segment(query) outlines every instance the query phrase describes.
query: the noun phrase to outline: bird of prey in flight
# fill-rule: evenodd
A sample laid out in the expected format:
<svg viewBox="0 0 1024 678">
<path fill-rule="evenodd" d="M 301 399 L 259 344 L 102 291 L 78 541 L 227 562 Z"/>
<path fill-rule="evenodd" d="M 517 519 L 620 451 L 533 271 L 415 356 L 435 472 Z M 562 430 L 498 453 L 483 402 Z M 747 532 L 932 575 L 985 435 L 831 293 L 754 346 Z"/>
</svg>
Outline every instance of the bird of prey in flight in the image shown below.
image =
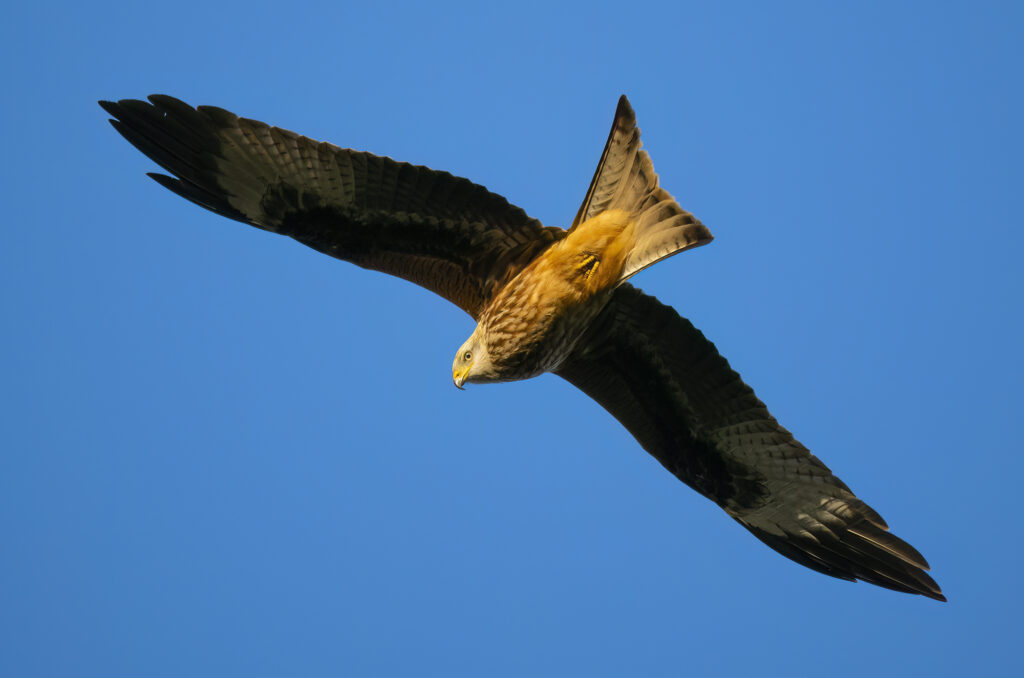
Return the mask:
<svg viewBox="0 0 1024 678">
<path fill-rule="evenodd" d="M 154 95 L 145 101 L 100 102 L 117 131 L 171 175 L 149 174 L 164 187 L 213 212 L 293 239 L 325 254 L 414 282 L 453 302 L 477 320 L 476 328 L 456 353 L 452 370 L 455 385 L 518 380 L 553 371 L 594 399 L 620 421 L 649 453 L 684 483 L 717 504 L 755 536 L 786 557 L 824 574 L 945 600 L 919 551 L 890 533 L 884 520 L 778 423 L 704 335 L 674 310 L 626 283 L 630 277 L 667 256 L 711 242 L 710 231 L 660 186 L 627 99 L 620 98 L 608 140 L 578 213 L 568 230 L 545 226 L 497 194 L 450 174 L 320 142 L 211 106 L 192 107 L 170 96 Z"/>
</svg>

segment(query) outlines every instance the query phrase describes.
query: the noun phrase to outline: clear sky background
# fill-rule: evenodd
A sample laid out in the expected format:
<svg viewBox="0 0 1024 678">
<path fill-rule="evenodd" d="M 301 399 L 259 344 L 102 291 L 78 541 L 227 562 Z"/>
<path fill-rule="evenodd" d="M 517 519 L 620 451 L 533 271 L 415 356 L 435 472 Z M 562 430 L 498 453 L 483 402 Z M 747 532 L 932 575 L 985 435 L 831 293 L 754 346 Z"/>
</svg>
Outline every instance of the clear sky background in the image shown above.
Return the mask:
<svg viewBox="0 0 1024 678">
<path fill-rule="evenodd" d="M 990 675 L 1019 664 L 1021 589 L 1022 246 L 1024 27 L 1020 3 L 512 3 L 257 3 L 17 3 L 0 23 L 3 221 L 0 233 L 0 676 L 775 675 Z M 140 98 L 154 91 L 221 107 L 335 143 L 451 171 L 497 190 L 549 225 L 569 224 L 597 163 L 619 93 L 629 94 L 663 185 L 712 229 L 716 242 L 657 265 L 634 280 L 700 326 L 782 422 L 929 559 L 949 604 L 826 578 L 778 556 L 656 464 L 608 414 L 557 377 L 459 392 L 451 386 L 451 357 L 473 327 L 467 315 L 426 291 L 203 211 L 144 177 L 156 167 L 110 129 L 96 99 Z"/>
</svg>

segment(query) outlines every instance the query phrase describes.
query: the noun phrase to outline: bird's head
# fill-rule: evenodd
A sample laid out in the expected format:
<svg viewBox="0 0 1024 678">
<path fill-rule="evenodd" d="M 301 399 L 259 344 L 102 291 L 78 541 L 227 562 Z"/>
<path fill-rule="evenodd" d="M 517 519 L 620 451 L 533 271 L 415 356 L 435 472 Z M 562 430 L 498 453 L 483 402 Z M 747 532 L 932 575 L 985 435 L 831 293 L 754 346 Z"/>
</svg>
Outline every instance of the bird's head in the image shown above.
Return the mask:
<svg viewBox="0 0 1024 678">
<path fill-rule="evenodd" d="M 478 328 L 474 332 L 458 350 L 454 359 L 452 368 L 454 385 L 462 390 L 464 383 L 479 383 L 497 381 L 498 377 L 482 334 Z"/>
</svg>

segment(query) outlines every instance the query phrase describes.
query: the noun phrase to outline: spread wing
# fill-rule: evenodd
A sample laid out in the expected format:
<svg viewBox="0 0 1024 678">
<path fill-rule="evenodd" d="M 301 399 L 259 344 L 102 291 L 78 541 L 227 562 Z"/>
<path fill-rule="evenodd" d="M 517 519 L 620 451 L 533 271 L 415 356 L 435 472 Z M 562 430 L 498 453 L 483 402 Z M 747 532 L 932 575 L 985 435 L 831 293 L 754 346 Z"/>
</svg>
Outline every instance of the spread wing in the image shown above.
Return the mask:
<svg viewBox="0 0 1024 678">
<path fill-rule="evenodd" d="M 628 285 L 620 287 L 575 351 L 556 373 L 588 394 L 615 416 L 655 458 L 677 477 L 714 502 L 773 549 L 810 568 L 841 579 L 866 581 L 883 587 L 945 600 L 938 585 L 925 572 L 929 564 L 913 547 L 889 533 L 886 523 L 769 414 L 765 406 L 706 338 L 674 310 Z"/>
<path fill-rule="evenodd" d="M 565 236 L 563 229 L 547 228 L 499 195 L 452 174 L 338 147 L 236 115 L 216 107 L 192 107 L 170 96 L 154 95 L 147 101 L 100 102 L 119 133 L 173 176 L 150 174 L 161 185 L 215 213 L 290 237 L 328 255 L 412 281 L 452 301 L 476 318 L 494 293 L 549 245 Z"/>
</svg>

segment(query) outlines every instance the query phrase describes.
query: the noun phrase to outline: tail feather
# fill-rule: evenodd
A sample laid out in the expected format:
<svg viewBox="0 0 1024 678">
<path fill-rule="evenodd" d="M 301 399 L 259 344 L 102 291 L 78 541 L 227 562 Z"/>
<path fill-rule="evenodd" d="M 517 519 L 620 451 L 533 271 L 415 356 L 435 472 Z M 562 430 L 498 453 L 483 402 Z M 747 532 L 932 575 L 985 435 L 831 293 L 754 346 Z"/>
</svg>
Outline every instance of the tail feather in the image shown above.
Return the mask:
<svg viewBox="0 0 1024 678">
<path fill-rule="evenodd" d="M 620 283 L 658 261 L 681 251 L 708 243 L 713 237 L 707 228 L 691 214 L 682 209 L 671 195 L 660 186 L 649 155 L 641 148 L 640 131 L 636 124 L 635 114 L 624 94 L 619 101 L 609 137 L 587 193 L 570 230 L 574 230 L 582 223 L 606 211 L 620 209 L 629 213 L 635 222 L 635 241 L 628 254 L 620 278 Z"/>
</svg>

